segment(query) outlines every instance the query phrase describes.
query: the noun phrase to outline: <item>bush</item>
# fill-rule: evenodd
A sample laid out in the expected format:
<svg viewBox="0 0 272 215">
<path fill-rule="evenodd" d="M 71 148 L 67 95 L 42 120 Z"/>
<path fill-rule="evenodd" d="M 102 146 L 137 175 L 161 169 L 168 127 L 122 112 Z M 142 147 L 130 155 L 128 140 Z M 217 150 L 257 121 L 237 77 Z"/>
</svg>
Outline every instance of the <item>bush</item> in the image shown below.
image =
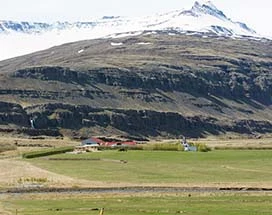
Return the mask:
<svg viewBox="0 0 272 215">
<path fill-rule="evenodd" d="M 33 158 L 34 158 L 46 156 L 58 154 L 60 154 L 73 151 L 74 149 L 74 147 L 61 147 L 59 148 L 50 149 L 39 151 L 37 151 L 25 153 L 23 154 L 23 158 L 28 158 L 26 159 Z"/>
<path fill-rule="evenodd" d="M 194 145 L 197 147 L 197 151 L 201 152 L 205 152 L 212 151 L 210 150 L 212 149 L 205 144 L 202 143 Z"/>
<path fill-rule="evenodd" d="M 18 183 L 22 184 L 25 183 L 44 183 L 48 182 L 48 179 L 46 178 L 33 178 L 35 177 L 27 178 L 22 178 L 24 177 L 18 179 Z"/>
</svg>

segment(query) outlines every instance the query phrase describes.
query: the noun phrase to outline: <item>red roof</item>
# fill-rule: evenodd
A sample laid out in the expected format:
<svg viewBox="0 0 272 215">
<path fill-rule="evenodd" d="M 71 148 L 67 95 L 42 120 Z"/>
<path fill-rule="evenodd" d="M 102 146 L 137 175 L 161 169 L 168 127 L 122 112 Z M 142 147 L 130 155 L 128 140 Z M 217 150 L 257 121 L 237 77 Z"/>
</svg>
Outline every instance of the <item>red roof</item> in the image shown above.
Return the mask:
<svg viewBox="0 0 272 215">
<path fill-rule="evenodd" d="M 103 142 L 105 143 L 100 145 L 106 146 L 119 145 L 125 145 L 129 146 L 136 145 L 136 142 L 132 141 L 114 141 L 110 142 Z"/>
<path fill-rule="evenodd" d="M 95 142 L 102 146 L 106 146 L 119 145 L 125 145 L 129 146 L 136 145 L 136 142 L 134 141 L 104 141 L 100 139 L 95 137 L 92 137 L 84 141 L 91 140 L 93 142 Z"/>
<path fill-rule="evenodd" d="M 93 138 L 89 138 L 96 142 L 100 144 L 101 145 L 105 144 L 106 142 L 98 138 L 92 137 Z"/>
</svg>

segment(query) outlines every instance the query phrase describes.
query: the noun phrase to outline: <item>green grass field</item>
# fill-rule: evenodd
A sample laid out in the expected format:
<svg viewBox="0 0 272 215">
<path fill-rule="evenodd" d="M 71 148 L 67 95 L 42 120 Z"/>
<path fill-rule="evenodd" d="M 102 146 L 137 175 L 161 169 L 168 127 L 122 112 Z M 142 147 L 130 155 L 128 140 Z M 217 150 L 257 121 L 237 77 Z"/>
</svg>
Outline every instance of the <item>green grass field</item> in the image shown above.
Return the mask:
<svg viewBox="0 0 272 215">
<path fill-rule="evenodd" d="M 23 200 L 18 198 L 14 200 L 10 200 L 6 201 L 6 205 L 10 208 L 9 211 L 14 215 L 17 208 L 17 215 L 52 215 L 56 214 L 61 215 L 98 215 L 100 211 L 92 209 L 101 208 L 105 208 L 104 215 L 154 215 L 158 214 L 163 215 L 185 214 L 192 215 L 217 215 L 221 214 L 228 215 L 266 215 L 271 214 L 272 208 L 272 196 L 264 193 L 262 197 L 257 194 L 240 193 L 242 194 L 218 193 L 215 194 L 209 193 L 202 194 L 192 193 L 190 198 L 187 193 L 185 194 L 152 194 L 140 196 L 124 195 L 105 195 L 95 196 L 78 194 L 79 196 L 73 195 L 75 196 L 49 197 L 42 199 L 38 199 L 43 197 L 36 197 L 36 200 L 32 195 Z"/>
<path fill-rule="evenodd" d="M 51 156 L 47 158 L 78 159 L 94 159 L 92 160 L 50 160 L 42 158 L 28 160 L 33 164 L 50 171 L 80 179 L 86 179 L 91 181 L 135 183 L 154 183 L 158 184 L 162 183 L 166 184 L 177 183 L 207 184 L 222 183 L 238 183 L 242 184 L 253 183 L 271 183 L 272 179 L 271 165 L 272 161 L 272 150 L 237 150 L 229 151 L 220 150 L 206 153 L 157 151 L 130 151 L 126 152 L 110 151 L 106 151 L 76 155 L 70 154 L 66 154 Z M 121 160 L 127 161 L 127 163 L 119 162 Z"/>
<path fill-rule="evenodd" d="M 217 150 L 206 153 L 196 152 L 160 151 L 134 151 L 120 152 L 116 150 L 105 151 L 75 155 L 71 154 L 63 154 L 24 160 L 49 171 L 76 178 L 104 182 L 105 186 L 110 182 L 115 182 L 121 185 L 128 183 L 132 185 L 151 184 L 155 186 L 175 185 L 202 186 L 218 185 L 227 186 L 238 184 L 237 186 L 264 186 L 271 187 L 272 176 L 271 169 L 272 150 Z M 188 192 L 158 193 L 146 192 L 114 193 L 79 193 L 6 194 L 5 198 L 0 198 L 0 214 L 33 215 L 98 215 L 100 211 L 95 209 L 105 208 L 104 215 L 172 215 L 177 214 L 200 215 L 267 215 L 272 213 L 272 192 L 250 192 L 242 191 L 238 192 L 228 191 L 207 192 L 187 191 Z M 53 158 L 63 160 L 49 160 Z"/>
</svg>

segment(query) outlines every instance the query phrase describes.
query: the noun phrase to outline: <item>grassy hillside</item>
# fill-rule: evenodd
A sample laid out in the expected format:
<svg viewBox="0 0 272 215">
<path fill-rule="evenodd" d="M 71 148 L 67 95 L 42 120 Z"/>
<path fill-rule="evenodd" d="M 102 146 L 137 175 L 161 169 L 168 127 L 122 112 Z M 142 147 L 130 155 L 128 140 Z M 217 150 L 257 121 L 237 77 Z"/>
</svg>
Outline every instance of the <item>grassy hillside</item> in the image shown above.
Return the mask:
<svg viewBox="0 0 272 215">
<path fill-rule="evenodd" d="M 239 67 L 239 63 L 245 65 L 251 62 L 264 62 L 271 63 L 271 41 L 267 40 L 257 40 L 233 39 L 220 37 L 204 38 L 200 36 L 173 35 L 169 36 L 167 32 L 158 32 L 158 34 L 149 34 L 129 37 L 89 40 L 57 46 L 47 50 L 1 62 L 1 73 L 9 72 L 13 72 L 20 69 L 37 66 L 58 66 L 71 68 L 77 70 L 86 70 L 97 68 L 130 68 L 134 67 L 140 69 L 158 65 L 165 66 L 169 65 L 202 69 L 208 69 L 212 67 L 228 66 Z M 113 43 L 120 43 L 120 46 L 114 46 Z"/>
</svg>

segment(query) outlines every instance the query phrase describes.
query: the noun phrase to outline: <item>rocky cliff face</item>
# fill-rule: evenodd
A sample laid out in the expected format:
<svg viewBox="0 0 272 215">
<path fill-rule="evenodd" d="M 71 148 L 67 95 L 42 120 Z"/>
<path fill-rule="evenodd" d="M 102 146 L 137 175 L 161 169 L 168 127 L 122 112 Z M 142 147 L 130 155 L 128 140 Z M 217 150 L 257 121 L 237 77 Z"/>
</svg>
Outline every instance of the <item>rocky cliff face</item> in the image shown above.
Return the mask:
<svg viewBox="0 0 272 215">
<path fill-rule="evenodd" d="M 241 100 L 252 99 L 267 105 L 272 104 L 272 76 L 268 73 L 272 67 L 272 63 L 264 63 L 244 62 L 244 60 L 227 62 L 235 66 L 226 66 L 217 70 L 211 71 L 199 71 L 186 68 L 167 65 L 160 65 L 160 67 L 149 70 L 138 70 L 133 68 L 129 70 L 110 68 L 101 68 L 85 72 L 70 70 L 69 68 L 57 67 L 37 67 L 19 70 L 14 73 L 11 77 L 26 79 L 37 79 L 43 81 L 55 81 L 80 85 L 83 89 L 85 85 L 96 85 L 101 84 L 113 87 L 118 87 L 124 89 L 119 92 L 129 97 L 138 96 L 144 97 L 144 94 L 149 94 L 155 90 L 160 90 L 166 92 L 174 92 L 172 91 L 185 92 L 201 96 L 206 96 L 211 95 L 233 99 L 239 99 Z M 104 94 L 98 90 L 82 90 L 80 93 L 85 97 L 91 97 L 91 95 L 96 93 Z M 207 57 L 199 59 L 199 56 L 196 60 L 214 60 L 214 58 Z M 18 93 L 26 94 L 36 94 L 27 91 Z M 256 72 L 256 68 L 261 68 L 261 71 Z M 218 58 L 216 60 L 224 61 L 224 59 Z M 137 91 L 139 88 L 141 91 Z"/>
<path fill-rule="evenodd" d="M 124 133 L 132 135 L 155 136 L 177 136 L 182 134 L 180 133 L 192 134 L 197 130 L 200 131 L 195 134 L 197 136 L 206 131 L 215 132 L 221 128 L 212 123 L 217 120 L 211 118 L 189 117 L 185 117 L 177 113 L 169 112 L 158 112 L 147 110 L 140 110 L 102 109 L 92 108 L 88 106 L 74 106 L 59 104 L 46 104 L 48 105 L 37 106 L 26 109 L 27 112 L 33 116 L 35 120 L 35 124 L 37 128 L 58 127 L 79 130 L 85 127 L 98 127 L 106 129 L 111 127 Z"/>
<path fill-rule="evenodd" d="M 120 46 L 111 46 L 111 40 L 96 40 L 79 42 L 58 47 L 31 55 L 7 61 L 0 62 L 0 100 L 4 101 L 1 109 L 2 119 L 1 124 L 29 127 L 30 118 L 35 119 L 36 129 L 69 129 L 79 131 L 86 129 L 91 132 L 104 132 L 110 134 L 115 133 L 148 136 L 177 136 L 181 135 L 200 136 L 209 133 L 217 134 L 222 132 L 259 133 L 271 132 L 272 112 L 272 77 L 271 73 L 272 65 L 272 56 L 271 41 L 236 40 L 220 38 L 202 38 L 197 36 L 191 37 L 180 35 L 171 38 L 164 32 L 159 35 L 150 35 L 118 39 Z"/>
<path fill-rule="evenodd" d="M 134 110 L 112 109 L 103 109 L 93 108 L 89 106 L 77 106 L 53 103 L 55 104 L 37 105 L 24 109 L 18 105 L 1 102 L 1 124 L 13 124 L 13 129 L 0 129 L 1 132 L 8 132 L 23 133 L 32 136 L 42 135 L 57 136 L 62 136 L 58 131 L 59 128 L 66 129 L 75 130 L 77 135 L 82 135 L 97 134 L 95 130 L 99 128 L 106 132 L 110 128 L 114 129 L 116 133 L 137 136 L 147 136 L 178 137 L 182 135 L 193 137 L 201 137 L 208 133 L 215 135 L 224 132 L 237 132 L 245 134 L 250 134 L 255 132 L 262 133 L 272 132 L 272 124 L 266 121 L 242 120 L 238 121 L 234 120 L 230 122 L 223 122 L 211 117 L 203 117 L 197 116 L 189 117 L 185 117 L 180 114 L 172 112 L 159 112 L 148 110 Z M 89 128 L 88 134 L 81 131 L 84 128 Z M 31 128 L 30 119 L 34 121 L 34 128 Z M 3 118 L 4 112 L 9 113 Z"/>
<path fill-rule="evenodd" d="M 27 114 L 23 108 L 20 105 L 11 103 L 1 102 L 0 100 L 0 125 L 2 125 L 15 124 L 19 126 L 23 126 L 28 127 L 29 125 Z"/>
</svg>

